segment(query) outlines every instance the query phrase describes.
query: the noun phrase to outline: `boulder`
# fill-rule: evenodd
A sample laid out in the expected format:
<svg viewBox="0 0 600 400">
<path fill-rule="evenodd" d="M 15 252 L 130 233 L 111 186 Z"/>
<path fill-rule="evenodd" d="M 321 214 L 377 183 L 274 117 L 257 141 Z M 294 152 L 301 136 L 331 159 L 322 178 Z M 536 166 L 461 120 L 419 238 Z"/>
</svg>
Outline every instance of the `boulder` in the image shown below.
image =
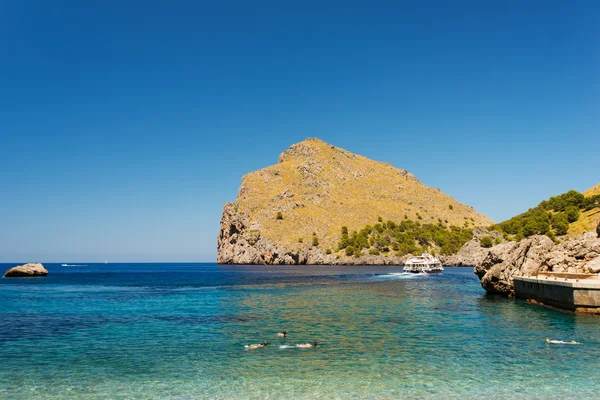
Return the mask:
<svg viewBox="0 0 600 400">
<path fill-rule="evenodd" d="M 6 271 L 4 274 L 5 277 L 29 277 L 44 276 L 48 275 L 48 272 L 42 264 L 38 263 L 30 263 L 14 267 Z"/>
<path fill-rule="evenodd" d="M 596 274 L 600 272 L 600 256 L 598 256 L 587 263 L 586 266 L 587 272 Z"/>
</svg>

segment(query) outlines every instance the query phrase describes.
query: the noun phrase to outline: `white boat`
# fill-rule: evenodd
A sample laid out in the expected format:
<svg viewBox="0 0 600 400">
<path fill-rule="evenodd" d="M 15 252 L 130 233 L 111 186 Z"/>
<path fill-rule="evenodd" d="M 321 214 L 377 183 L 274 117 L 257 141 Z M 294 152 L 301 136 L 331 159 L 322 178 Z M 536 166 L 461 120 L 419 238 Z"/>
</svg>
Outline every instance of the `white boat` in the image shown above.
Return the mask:
<svg viewBox="0 0 600 400">
<path fill-rule="evenodd" d="M 63 264 L 65 263 L 61 264 L 61 266 L 68 266 L 68 264 Z"/>
<path fill-rule="evenodd" d="M 441 262 L 433 256 L 427 253 L 423 253 L 419 256 L 410 257 L 405 263 L 404 272 L 415 273 L 441 273 L 444 269 Z"/>
</svg>

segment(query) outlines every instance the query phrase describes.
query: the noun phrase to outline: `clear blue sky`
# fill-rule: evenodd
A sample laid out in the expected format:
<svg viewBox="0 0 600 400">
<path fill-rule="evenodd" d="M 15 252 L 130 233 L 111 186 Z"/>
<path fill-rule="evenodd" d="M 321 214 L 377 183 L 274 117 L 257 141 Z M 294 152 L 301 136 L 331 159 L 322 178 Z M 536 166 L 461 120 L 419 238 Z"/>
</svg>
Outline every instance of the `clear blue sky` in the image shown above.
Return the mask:
<svg viewBox="0 0 600 400">
<path fill-rule="evenodd" d="M 242 174 L 276 163 L 279 153 L 293 143 L 314 136 L 351 151 L 410 170 L 425 184 L 437 188 L 500 222 L 551 196 L 572 189 L 583 191 L 600 181 L 600 1 L 413 1 L 409 2 L 343 1 L 51 1 L 1 1 L 0 7 L 0 261 L 214 261 L 222 204 L 235 199 Z"/>
</svg>

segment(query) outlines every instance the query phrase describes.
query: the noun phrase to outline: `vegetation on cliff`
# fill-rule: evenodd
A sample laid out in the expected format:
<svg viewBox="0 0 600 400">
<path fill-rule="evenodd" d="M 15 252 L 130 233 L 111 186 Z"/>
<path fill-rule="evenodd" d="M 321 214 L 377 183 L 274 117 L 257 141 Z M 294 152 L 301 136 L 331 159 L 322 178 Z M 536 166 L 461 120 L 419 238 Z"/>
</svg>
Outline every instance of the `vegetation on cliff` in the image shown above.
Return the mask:
<svg viewBox="0 0 600 400">
<path fill-rule="evenodd" d="M 418 254 L 425 252 L 435 253 L 439 251 L 442 255 L 450 255 L 455 254 L 473 236 L 472 229 L 444 225 L 440 219 L 437 224 L 422 224 L 417 221 L 405 220 L 399 223 L 389 220 L 385 222 L 379 222 L 373 225 L 367 225 L 358 231 L 353 231 L 350 235 L 346 226 L 341 228 L 341 239 L 338 245 L 338 250 L 343 250 L 347 256 L 360 255 L 365 248 L 370 255 L 387 254 L 391 252 L 397 256 L 403 256 L 409 254 Z"/>
<path fill-rule="evenodd" d="M 553 239 L 558 235 L 564 235 L 568 233 L 582 233 L 586 230 L 591 230 L 594 223 L 593 216 L 600 212 L 600 194 L 593 194 L 589 197 L 572 189 L 568 192 L 543 201 L 535 207 L 506 221 L 496 224 L 492 228 L 505 234 L 505 237 L 518 240 L 534 235 L 545 235 Z M 579 232 L 572 232 L 570 223 L 575 225 L 580 219 L 584 215 L 587 223 L 581 224 L 584 229 Z"/>
<path fill-rule="evenodd" d="M 588 231 L 593 231 L 595 226 L 597 225 L 600 220 L 600 183 L 592 188 L 584 192 L 583 193 L 585 197 L 589 199 L 587 207 L 582 211 L 579 219 L 575 222 L 570 224 L 569 227 L 568 234 L 573 236 L 581 234 Z"/>
</svg>

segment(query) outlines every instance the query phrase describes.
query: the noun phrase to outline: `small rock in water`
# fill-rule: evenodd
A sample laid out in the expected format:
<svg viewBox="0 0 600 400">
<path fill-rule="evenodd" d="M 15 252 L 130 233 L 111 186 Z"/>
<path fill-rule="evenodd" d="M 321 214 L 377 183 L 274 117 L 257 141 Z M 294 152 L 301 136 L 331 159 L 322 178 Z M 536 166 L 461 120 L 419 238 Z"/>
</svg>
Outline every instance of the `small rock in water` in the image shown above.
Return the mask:
<svg viewBox="0 0 600 400">
<path fill-rule="evenodd" d="M 6 271 L 4 274 L 5 277 L 29 277 L 44 276 L 48 275 L 48 272 L 44 266 L 40 263 L 28 263 L 23 265 L 17 266 Z"/>
</svg>

